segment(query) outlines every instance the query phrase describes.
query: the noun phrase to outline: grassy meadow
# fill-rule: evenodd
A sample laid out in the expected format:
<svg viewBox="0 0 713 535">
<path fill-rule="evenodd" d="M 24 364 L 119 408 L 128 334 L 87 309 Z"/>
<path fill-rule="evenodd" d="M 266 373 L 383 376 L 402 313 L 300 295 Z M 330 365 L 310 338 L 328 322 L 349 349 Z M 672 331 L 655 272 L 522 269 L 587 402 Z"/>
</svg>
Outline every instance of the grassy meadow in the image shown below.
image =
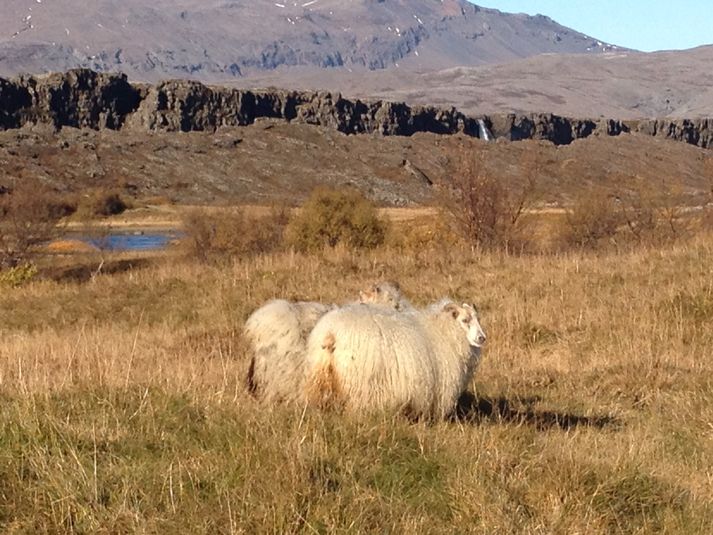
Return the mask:
<svg viewBox="0 0 713 535">
<path fill-rule="evenodd" d="M 574 252 L 520 256 L 437 246 L 410 249 L 391 244 L 368 252 L 339 249 L 313 253 L 275 252 L 204 265 L 172 252 L 122 263 L 113 274 L 109 268 L 89 281 L 36 280 L 17 288 L 0 287 L 0 531 L 4 533 L 556 533 L 568 534 L 651 533 L 711 533 L 713 509 L 713 236 L 700 236 L 684 243 L 619 252 Z M 247 395 L 242 382 L 248 365 L 240 328 L 250 312 L 272 297 L 339 302 L 355 299 L 359 289 L 379 279 L 396 279 L 414 304 L 423 305 L 446 296 L 477 303 L 488 338 L 483 361 L 455 419 L 441 423 L 411 422 L 395 415 L 348 415 L 296 408 L 260 406 Z"/>
</svg>

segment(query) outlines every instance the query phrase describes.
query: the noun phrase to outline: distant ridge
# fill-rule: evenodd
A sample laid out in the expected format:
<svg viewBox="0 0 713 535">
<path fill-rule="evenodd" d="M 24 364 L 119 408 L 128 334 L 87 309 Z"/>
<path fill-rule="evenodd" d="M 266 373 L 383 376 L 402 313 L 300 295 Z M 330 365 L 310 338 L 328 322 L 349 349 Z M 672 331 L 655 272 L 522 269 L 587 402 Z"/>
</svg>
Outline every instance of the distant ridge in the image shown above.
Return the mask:
<svg viewBox="0 0 713 535">
<path fill-rule="evenodd" d="M 129 83 L 125 75 L 97 73 L 85 68 L 39 78 L 23 77 L 11 80 L 0 79 L 0 130 L 15 129 L 37 124 L 46 124 L 58 129 L 65 127 L 118 130 L 179 132 L 200 131 L 215 131 L 221 127 L 250 125 L 259 119 L 274 119 L 329 128 L 347 134 L 371 134 L 390 136 L 410 136 L 418 133 L 453 134 L 480 137 L 487 131 L 495 138 L 513 141 L 529 139 L 546 140 L 561 146 L 594 135 L 616 136 L 626 132 L 634 132 L 683 142 L 703 148 L 713 148 L 713 119 L 624 121 L 609 119 L 568 118 L 552 114 L 508 114 L 469 116 L 455 109 L 430 106 L 411 107 L 406 104 L 379 100 L 367 101 L 345 99 L 340 95 L 327 92 L 302 92 L 270 89 L 259 91 L 207 86 L 195 81 L 168 81 L 151 86 Z"/>
<path fill-rule="evenodd" d="M 242 0 L 96 0 L 88 3 L 83 0 L 44 1 L 30 0 L 4 0 L 0 20 L 0 74 L 39 73 L 85 67 L 104 72 L 120 70 L 136 81 L 155 81 L 168 78 L 188 78 L 211 82 L 231 80 L 281 69 L 301 67 L 332 71 L 404 70 L 414 72 L 430 72 L 457 66 L 475 66 L 505 62 L 545 53 L 596 54 L 618 48 L 555 23 L 549 17 L 507 13 L 480 7 L 463 0 L 302 0 L 298 1 Z"/>
</svg>

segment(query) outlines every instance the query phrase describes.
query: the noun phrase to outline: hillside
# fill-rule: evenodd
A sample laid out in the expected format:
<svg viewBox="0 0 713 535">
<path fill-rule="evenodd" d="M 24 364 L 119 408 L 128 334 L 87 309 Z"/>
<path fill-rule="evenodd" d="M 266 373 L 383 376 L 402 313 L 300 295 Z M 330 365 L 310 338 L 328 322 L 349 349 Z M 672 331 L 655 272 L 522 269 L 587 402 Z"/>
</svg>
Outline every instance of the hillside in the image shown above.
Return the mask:
<svg viewBox="0 0 713 535">
<path fill-rule="evenodd" d="M 568 116 L 634 118 L 659 117 L 703 117 L 713 115 L 713 45 L 689 50 L 648 53 L 621 51 L 593 55 L 547 54 L 501 64 L 472 67 L 457 67 L 428 72 L 387 71 L 356 74 L 320 71 L 306 68 L 260 74 L 235 82 L 239 87 L 272 86 L 305 89 L 326 88 L 353 97 L 377 97 L 406 102 L 413 105 L 454 106 L 468 114 L 547 112 Z"/>
<path fill-rule="evenodd" d="M 222 128 L 216 132 L 144 132 L 137 130 L 81 130 L 67 127 L 58 132 L 40 127 L 0 132 L 0 186 L 10 186 L 15 179 L 37 179 L 60 191 L 77 192 L 118 188 L 129 197 L 160 198 L 185 204 L 225 204 L 240 203 L 269 204 L 273 202 L 300 203 L 318 185 L 356 187 L 383 206 L 430 205 L 437 197 L 439 188 L 449 182 L 449 174 L 462 155 L 461 149 L 473 154 L 483 151 L 489 171 L 511 184 L 523 179 L 527 158 L 536 155 L 541 165 L 540 182 L 547 194 L 542 201 L 559 205 L 579 189 L 598 184 L 608 175 L 641 176 L 654 183 L 668 182 L 672 177 L 683 181 L 685 204 L 705 203 L 710 185 L 706 178 L 704 160 L 711 151 L 646 135 L 592 136 L 561 147 L 542 141 L 485 143 L 475 138 L 419 133 L 412 136 L 345 136 L 329 128 L 265 119 L 248 127 Z"/>
<path fill-rule="evenodd" d="M 479 7 L 464 0 L 318 0 L 284 3 L 262 0 L 155 0 L 150 3 L 137 0 L 118 2 L 112 0 L 45 2 L 34 0 L 4 0 L 0 28 L 0 75 L 14 75 L 22 72 L 39 73 L 85 66 L 100 71 L 124 71 L 131 79 L 149 81 L 176 77 L 215 81 L 228 80 L 286 67 L 305 66 L 335 71 L 403 70 L 423 72 L 458 66 L 473 66 L 510 61 L 545 53 L 597 53 L 615 48 L 560 25 L 547 17 L 507 13 Z"/>
<path fill-rule="evenodd" d="M 351 98 L 381 98 L 416 105 L 454 106 L 469 114 L 518 113 L 553 113 L 566 116 L 632 118 L 662 117 L 685 118 L 713 116 L 713 45 L 685 51 L 640 53 L 604 43 L 562 26 L 547 17 L 505 13 L 459 0 L 320 0 L 288 2 L 233 0 L 157 0 L 153 2 L 101 0 L 87 4 L 77 0 L 54 2 L 31 0 L 5 0 L 0 25 L 0 76 L 8 77 L 23 73 L 42 73 L 84 67 L 101 72 L 125 72 L 130 80 L 154 82 L 166 79 L 190 79 L 245 88 L 268 87 L 338 91 Z"/>
<path fill-rule="evenodd" d="M 429 187 L 446 175 L 459 146 L 481 147 L 493 155 L 494 171 L 510 180 L 518 178 L 520 157 L 529 140 L 542 142 L 540 152 L 550 160 L 567 162 L 551 170 L 549 191 L 559 198 L 573 187 L 615 173 L 666 180 L 676 168 L 676 177 L 686 179 L 692 194 L 700 195 L 708 187 L 702 177 L 703 159 L 713 145 L 713 119 L 626 121 L 567 118 L 551 114 L 468 116 L 454 109 L 414 106 L 386 101 L 353 101 L 326 92 L 254 91 L 205 86 L 199 82 L 173 81 L 152 86 L 131 84 L 124 77 L 81 69 L 39 78 L 0 79 L 0 130 L 8 130 L 0 135 L 0 187 L 18 178 L 37 178 L 59 189 L 81 190 L 96 187 L 127 187 L 130 193 L 145 196 L 159 195 L 183 202 L 259 202 L 280 198 L 291 202 L 304 197 L 316 184 L 354 185 L 383 204 L 398 205 L 428 202 L 435 192 Z M 485 144 L 484 126 L 495 142 Z"/>
</svg>

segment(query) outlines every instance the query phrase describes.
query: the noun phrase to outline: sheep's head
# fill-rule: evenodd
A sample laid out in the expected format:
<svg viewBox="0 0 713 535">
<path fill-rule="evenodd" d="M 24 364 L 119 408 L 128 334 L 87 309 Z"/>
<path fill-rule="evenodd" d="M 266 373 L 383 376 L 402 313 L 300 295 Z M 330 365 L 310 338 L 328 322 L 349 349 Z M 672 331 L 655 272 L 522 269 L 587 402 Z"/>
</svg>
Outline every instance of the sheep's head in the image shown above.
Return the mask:
<svg viewBox="0 0 713 535">
<path fill-rule="evenodd" d="M 451 302 L 444 305 L 443 312 L 449 315 L 465 331 L 468 342 L 471 346 L 481 348 L 485 343 L 486 339 L 486 335 L 479 322 L 476 310 L 473 305 L 466 304 L 460 305 Z"/>
<path fill-rule="evenodd" d="M 383 281 L 372 285 L 368 288 L 360 292 L 360 303 L 377 304 L 387 306 L 397 310 L 402 309 L 403 298 L 399 283 L 390 281 Z"/>
</svg>

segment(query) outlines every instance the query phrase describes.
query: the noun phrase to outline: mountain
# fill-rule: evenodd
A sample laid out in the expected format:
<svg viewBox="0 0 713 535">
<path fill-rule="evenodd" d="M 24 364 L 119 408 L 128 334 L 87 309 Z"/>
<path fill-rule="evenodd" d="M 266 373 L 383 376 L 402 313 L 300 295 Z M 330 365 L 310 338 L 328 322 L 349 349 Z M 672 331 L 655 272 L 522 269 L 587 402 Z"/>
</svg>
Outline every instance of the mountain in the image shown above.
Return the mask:
<svg viewBox="0 0 713 535">
<path fill-rule="evenodd" d="M 654 117 L 713 117 L 713 46 L 684 51 L 643 53 L 612 46 L 565 27 L 542 15 L 508 14 L 460 0 L 122 0 L 4 0 L 0 20 L 0 76 L 10 77 L 22 73 L 40 73 L 86 67 L 99 71 L 123 71 L 131 80 L 154 82 L 164 79 L 192 79 L 244 88 L 267 87 L 313 90 L 328 89 L 352 98 L 380 98 L 417 105 L 453 106 L 470 115 L 505 113 L 551 113 L 574 117 L 611 117 L 623 119 Z"/>
<path fill-rule="evenodd" d="M 223 81 L 297 67 L 346 72 L 390 71 L 428 72 L 461 66 L 472 67 L 521 59 L 545 53 L 597 54 L 617 48 L 560 25 L 543 15 L 509 14 L 475 5 L 463 0 L 155 0 L 140 0 L 3 0 L 3 15 L 0 19 L 0 75 L 8 76 L 24 72 L 39 73 L 85 66 L 100 71 L 123 71 L 133 80 L 154 81 L 167 78 L 192 78 L 210 82 Z"/>
</svg>

